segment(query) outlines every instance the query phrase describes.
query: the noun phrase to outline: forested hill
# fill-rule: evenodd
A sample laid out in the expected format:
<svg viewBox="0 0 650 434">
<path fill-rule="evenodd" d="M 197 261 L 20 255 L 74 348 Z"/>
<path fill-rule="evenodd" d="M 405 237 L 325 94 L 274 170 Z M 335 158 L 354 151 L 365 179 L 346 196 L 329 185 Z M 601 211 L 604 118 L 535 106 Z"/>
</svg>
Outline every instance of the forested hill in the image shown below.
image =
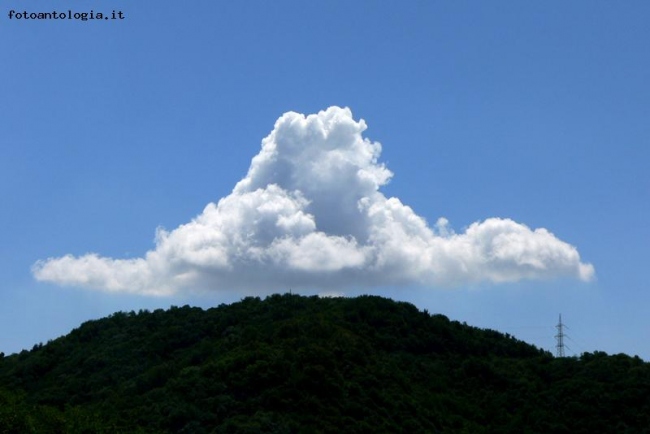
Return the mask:
<svg viewBox="0 0 650 434">
<path fill-rule="evenodd" d="M 579 358 L 555 358 L 550 354 L 499 332 L 483 330 L 420 311 L 410 304 L 373 296 L 353 298 L 319 298 L 284 294 L 261 299 L 252 298 L 206 310 L 188 307 L 115 314 L 100 320 L 86 322 L 66 336 L 0 360 L 0 433 L 76 433 L 153 432 L 168 433 L 606 433 L 650 433 L 650 365 L 637 357 L 588 352 Z"/>
</svg>

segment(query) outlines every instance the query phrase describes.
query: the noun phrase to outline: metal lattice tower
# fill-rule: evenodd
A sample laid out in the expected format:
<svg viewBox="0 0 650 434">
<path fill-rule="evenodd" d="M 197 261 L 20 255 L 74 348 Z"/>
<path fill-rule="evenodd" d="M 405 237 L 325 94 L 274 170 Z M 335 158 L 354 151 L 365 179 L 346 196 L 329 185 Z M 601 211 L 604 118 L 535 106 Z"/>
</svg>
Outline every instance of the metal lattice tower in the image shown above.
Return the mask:
<svg viewBox="0 0 650 434">
<path fill-rule="evenodd" d="M 556 327 L 558 332 L 555 336 L 557 342 L 556 347 L 556 357 L 565 357 L 565 353 L 564 336 L 565 338 L 564 329 L 564 325 L 562 322 L 561 313 L 559 316 L 559 321 Z"/>
</svg>

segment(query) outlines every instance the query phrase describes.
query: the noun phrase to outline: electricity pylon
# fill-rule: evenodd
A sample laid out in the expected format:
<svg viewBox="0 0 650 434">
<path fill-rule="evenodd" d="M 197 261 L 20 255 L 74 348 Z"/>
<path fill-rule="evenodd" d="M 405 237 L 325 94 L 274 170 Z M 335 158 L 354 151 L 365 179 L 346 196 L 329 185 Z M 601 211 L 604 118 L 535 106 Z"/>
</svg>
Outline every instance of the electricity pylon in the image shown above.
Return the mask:
<svg viewBox="0 0 650 434">
<path fill-rule="evenodd" d="M 557 342 L 556 347 L 556 357 L 565 357 L 565 353 L 564 348 L 565 350 L 564 339 L 565 335 L 563 330 L 564 326 L 562 322 L 561 313 L 559 316 L 559 321 L 556 327 L 558 332 L 555 336 Z"/>
</svg>

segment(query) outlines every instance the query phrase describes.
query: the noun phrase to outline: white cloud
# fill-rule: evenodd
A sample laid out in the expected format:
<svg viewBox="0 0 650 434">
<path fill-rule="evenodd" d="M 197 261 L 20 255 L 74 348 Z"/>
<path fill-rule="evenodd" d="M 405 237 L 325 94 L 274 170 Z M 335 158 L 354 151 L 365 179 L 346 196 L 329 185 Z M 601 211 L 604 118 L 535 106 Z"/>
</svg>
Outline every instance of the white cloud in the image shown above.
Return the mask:
<svg viewBox="0 0 650 434">
<path fill-rule="evenodd" d="M 417 284 L 428 286 L 454 286 L 479 282 L 510 282 L 525 279 L 568 277 L 589 280 L 594 276 L 593 265 L 582 263 L 576 248 L 560 240 L 545 229 L 533 229 L 509 219 L 493 218 L 472 224 L 464 233 L 455 233 L 443 217 L 433 227 L 397 198 L 386 198 L 379 190 L 393 175 L 379 160 L 381 145 L 363 138 L 366 122 L 354 120 L 349 109 L 333 107 L 309 116 L 289 112 L 278 119 L 273 130 L 262 142 L 262 149 L 252 160 L 247 175 L 237 183 L 230 195 L 210 204 L 193 220 L 171 231 L 157 230 L 155 248 L 140 259 L 111 259 L 92 254 L 76 257 L 69 255 L 37 262 L 32 269 L 37 280 L 101 290 L 153 294 L 167 294 L 194 289 L 222 291 L 241 289 L 266 292 L 291 288 L 312 288 L 338 292 L 350 287 L 382 285 Z"/>
</svg>

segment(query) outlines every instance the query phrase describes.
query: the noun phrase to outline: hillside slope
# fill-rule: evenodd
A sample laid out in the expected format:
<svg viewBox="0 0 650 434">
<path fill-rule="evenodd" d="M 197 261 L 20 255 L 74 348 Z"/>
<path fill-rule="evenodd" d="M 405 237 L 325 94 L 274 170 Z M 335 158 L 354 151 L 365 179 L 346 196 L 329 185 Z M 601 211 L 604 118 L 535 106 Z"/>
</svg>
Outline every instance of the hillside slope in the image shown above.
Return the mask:
<svg viewBox="0 0 650 434">
<path fill-rule="evenodd" d="M 373 296 L 353 298 L 319 298 L 284 294 L 261 299 L 249 297 L 237 303 L 205 310 L 189 307 L 115 314 L 100 320 L 86 322 L 66 336 L 0 361 L 0 432 L 138 432 L 231 433 L 263 432 L 284 433 L 419 433 L 526 433 L 650 432 L 650 364 L 625 355 L 585 354 L 579 358 L 556 358 L 532 346 L 495 331 L 483 330 L 417 310 L 413 305 Z"/>
</svg>

